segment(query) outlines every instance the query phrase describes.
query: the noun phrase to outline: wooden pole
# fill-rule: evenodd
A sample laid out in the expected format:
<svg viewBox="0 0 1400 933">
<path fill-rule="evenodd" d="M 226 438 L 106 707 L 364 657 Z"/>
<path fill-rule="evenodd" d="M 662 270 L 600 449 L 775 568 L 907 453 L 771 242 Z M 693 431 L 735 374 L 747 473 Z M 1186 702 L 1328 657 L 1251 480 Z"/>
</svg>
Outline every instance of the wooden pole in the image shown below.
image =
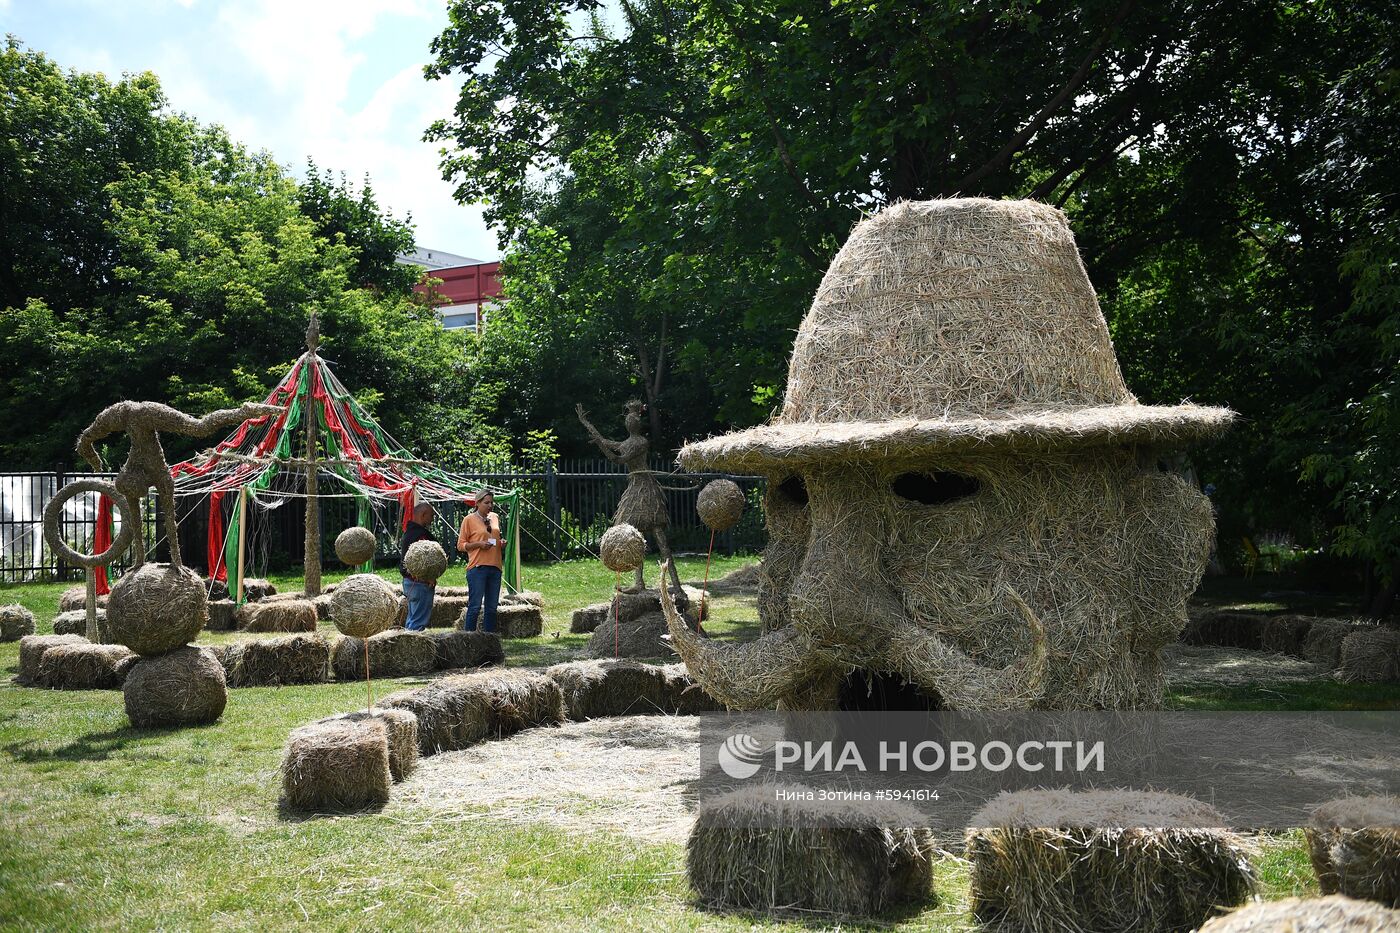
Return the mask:
<svg viewBox="0 0 1400 933">
<path fill-rule="evenodd" d="M 512 533 L 514 546 L 513 573 L 516 592 L 520 592 L 523 588 L 523 583 L 521 575 L 521 552 L 520 533 L 521 517 L 519 507 L 519 496 L 518 492 L 514 502 L 514 522 Z"/>
<path fill-rule="evenodd" d="M 95 644 L 101 641 L 97 627 L 96 606 L 97 599 L 96 590 L 96 569 L 88 566 L 85 570 L 85 597 L 86 639 Z"/>
<path fill-rule="evenodd" d="M 237 583 L 235 597 L 235 603 L 241 605 L 244 598 L 245 563 L 247 527 L 247 486 L 241 486 L 239 493 L 239 513 L 237 551 Z"/>
</svg>

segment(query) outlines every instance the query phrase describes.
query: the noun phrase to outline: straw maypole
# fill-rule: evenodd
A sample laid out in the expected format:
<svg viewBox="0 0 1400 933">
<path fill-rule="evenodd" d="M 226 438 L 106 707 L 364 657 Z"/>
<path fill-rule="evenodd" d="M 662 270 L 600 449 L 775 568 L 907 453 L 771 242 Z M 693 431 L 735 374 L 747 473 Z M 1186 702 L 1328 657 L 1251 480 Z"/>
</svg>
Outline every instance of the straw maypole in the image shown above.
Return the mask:
<svg viewBox="0 0 1400 933">
<path fill-rule="evenodd" d="M 306 452 L 305 542 L 304 547 L 304 593 L 311 598 L 321 594 L 321 541 L 318 496 L 318 470 L 316 420 L 312 411 L 314 374 L 316 365 L 319 334 L 317 314 L 313 310 L 306 335 L 307 345 L 306 363 L 313 375 L 313 379 L 307 380 L 307 394 L 303 402 L 303 417 L 305 424 Z"/>
</svg>

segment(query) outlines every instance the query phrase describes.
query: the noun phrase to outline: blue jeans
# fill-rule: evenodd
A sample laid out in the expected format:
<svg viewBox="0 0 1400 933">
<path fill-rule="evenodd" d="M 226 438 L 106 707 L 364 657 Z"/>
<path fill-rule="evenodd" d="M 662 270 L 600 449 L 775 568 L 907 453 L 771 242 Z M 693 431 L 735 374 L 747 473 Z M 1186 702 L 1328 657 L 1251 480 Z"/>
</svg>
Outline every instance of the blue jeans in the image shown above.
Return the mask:
<svg viewBox="0 0 1400 933">
<path fill-rule="evenodd" d="M 463 628 L 469 632 L 477 629 L 476 621 L 478 610 L 482 612 L 481 629 L 487 632 L 495 632 L 497 607 L 501 585 L 502 573 L 500 567 L 480 566 L 467 571 L 467 581 L 469 590 L 468 605 L 463 621 Z"/>
<path fill-rule="evenodd" d="M 405 623 L 405 629 L 413 631 L 422 631 L 428 626 L 434 597 L 434 588 L 427 584 L 404 578 L 402 582 L 402 589 L 408 600 L 408 613 Z"/>
</svg>

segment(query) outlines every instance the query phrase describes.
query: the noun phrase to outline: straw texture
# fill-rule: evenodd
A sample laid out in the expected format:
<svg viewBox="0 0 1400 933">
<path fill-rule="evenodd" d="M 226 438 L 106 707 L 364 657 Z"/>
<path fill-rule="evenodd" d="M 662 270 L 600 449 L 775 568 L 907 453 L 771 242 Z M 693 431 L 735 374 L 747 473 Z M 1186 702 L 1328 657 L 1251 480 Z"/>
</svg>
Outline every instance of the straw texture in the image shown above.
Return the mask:
<svg viewBox="0 0 1400 933">
<path fill-rule="evenodd" d="M 328 679 L 330 647 L 326 639 L 317 634 L 295 634 L 281 637 L 245 640 L 227 646 L 221 659 L 226 675 L 228 686 L 234 688 L 325 683 Z"/>
<path fill-rule="evenodd" d="M 224 669 L 218 659 L 210 652 L 191 646 L 185 646 L 155 657 L 144 657 L 131 668 L 123 685 L 124 705 L 132 725 L 140 728 L 211 724 L 221 716 L 228 698 Z"/>
<path fill-rule="evenodd" d="M 716 479 L 705 485 L 701 490 L 697 498 L 697 512 L 702 520 L 712 531 L 723 532 L 736 525 L 742 516 L 746 501 L 742 491 L 735 482 L 725 479 Z"/>
<path fill-rule="evenodd" d="M 281 768 L 284 803 L 291 809 L 306 812 L 349 812 L 379 808 L 388 802 L 391 779 L 388 731 L 382 721 L 371 719 L 352 720 L 342 718 L 313 723 L 293 730 L 288 737 Z"/>
<path fill-rule="evenodd" d="M 404 566 L 415 580 L 426 582 L 435 582 L 446 572 L 448 565 L 447 555 L 439 543 L 431 540 L 421 540 L 411 545 L 404 557 Z"/>
<path fill-rule="evenodd" d="M 599 555 L 603 563 L 608 569 L 621 573 L 627 573 L 635 570 L 642 565 L 645 557 L 646 545 L 644 537 L 637 528 L 629 524 L 624 523 L 615 525 L 606 531 L 599 542 Z"/>
<path fill-rule="evenodd" d="M 18 641 L 22 637 L 35 634 L 35 619 L 33 613 L 23 605 L 17 604 L 0 606 L 0 642 Z"/>
<path fill-rule="evenodd" d="M 342 581 L 328 598 L 330 619 L 342 634 L 358 638 L 366 638 L 390 628 L 395 622 L 398 612 L 398 595 L 387 581 L 375 574 L 355 574 Z"/>
<path fill-rule="evenodd" d="M 1200 929 L 1200 933 L 1392 933 L 1400 928 L 1400 911 L 1391 910 L 1372 903 L 1335 895 L 1318 898 L 1289 898 L 1277 901 L 1254 904 L 1208 922 Z"/>
<path fill-rule="evenodd" d="M 19 645 L 19 667 L 14 679 L 15 683 L 22 685 L 34 685 L 39 677 L 43 655 L 52 648 L 63 645 L 87 644 L 86 638 L 78 635 L 29 635 L 21 637 Z"/>
<path fill-rule="evenodd" d="M 131 667 L 139 656 L 121 645 L 91 644 L 56 645 L 43 652 L 35 685 L 51 689 L 68 690 L 120 689 Z"/>
<path fill-rule="evenodd" d="M 1392 908 L 1400 908 L 1400 798 L 1389 796 L 1372 796 L 1329 801 L 1314 811 L 1305 830 L 1311 860 L 1323 894 L 1342 894 L 1350 897 L 1375 901 Z"/>
<path fill-rule="evenodd" d="M 353 526 L 345 529 L 337 535 L 334 545 L 335 553 L 342 563 L 352 567 L 361 565 L 373 558 L 375 554 L 377 542 L 374 534 L 370 529 L 359 526 Z"/>
<path fill-rule="evenodd" d="M 172 565 L 148 562 L 125 573 L 111 589 L 107 610 L 107 634 L 111 641 L 121 644 L 144 656 L 160 655 L 196 639 L 207 621 L 207 599 L 202 582 L 192 570 Z"/>
</svg>

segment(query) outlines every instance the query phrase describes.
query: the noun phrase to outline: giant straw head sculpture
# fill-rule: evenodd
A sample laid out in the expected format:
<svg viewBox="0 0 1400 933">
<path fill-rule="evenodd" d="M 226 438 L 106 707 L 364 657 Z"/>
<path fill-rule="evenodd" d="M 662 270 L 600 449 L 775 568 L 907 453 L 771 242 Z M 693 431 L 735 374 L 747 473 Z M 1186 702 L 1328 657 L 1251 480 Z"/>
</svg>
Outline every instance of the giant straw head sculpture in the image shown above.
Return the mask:
<svg viewBox="0 0 1400 933">
<path fill-rule="evenodd" d="M 1206 497 L 1158 465 L 1164 451 L 1223 432 L 1233 415 L 1222 407 L 1140 405 L 1124 384 L 1107 328 L 1063 213 L 1035 202 L 955 199 L 897 204 L 859 224 L 832 263 L 797 334 L 784 408 L 771 424 L 689 445 L 680 452 L 684 466 L 766 475 L 769 539 L 760 577 L 761 638 L 739 645 L 710 644 L 669 614 L 672 641 L 697 679 L 716 697 L 737 708 L 819 709 L 862 706 L 876 685 L 905 704 L 967 710 L 1141 708 L 1160 702 L 1162 649 L 1185 624 L 1185 604 L 1207 561 L 1214 526 Z"/>
</svg>

